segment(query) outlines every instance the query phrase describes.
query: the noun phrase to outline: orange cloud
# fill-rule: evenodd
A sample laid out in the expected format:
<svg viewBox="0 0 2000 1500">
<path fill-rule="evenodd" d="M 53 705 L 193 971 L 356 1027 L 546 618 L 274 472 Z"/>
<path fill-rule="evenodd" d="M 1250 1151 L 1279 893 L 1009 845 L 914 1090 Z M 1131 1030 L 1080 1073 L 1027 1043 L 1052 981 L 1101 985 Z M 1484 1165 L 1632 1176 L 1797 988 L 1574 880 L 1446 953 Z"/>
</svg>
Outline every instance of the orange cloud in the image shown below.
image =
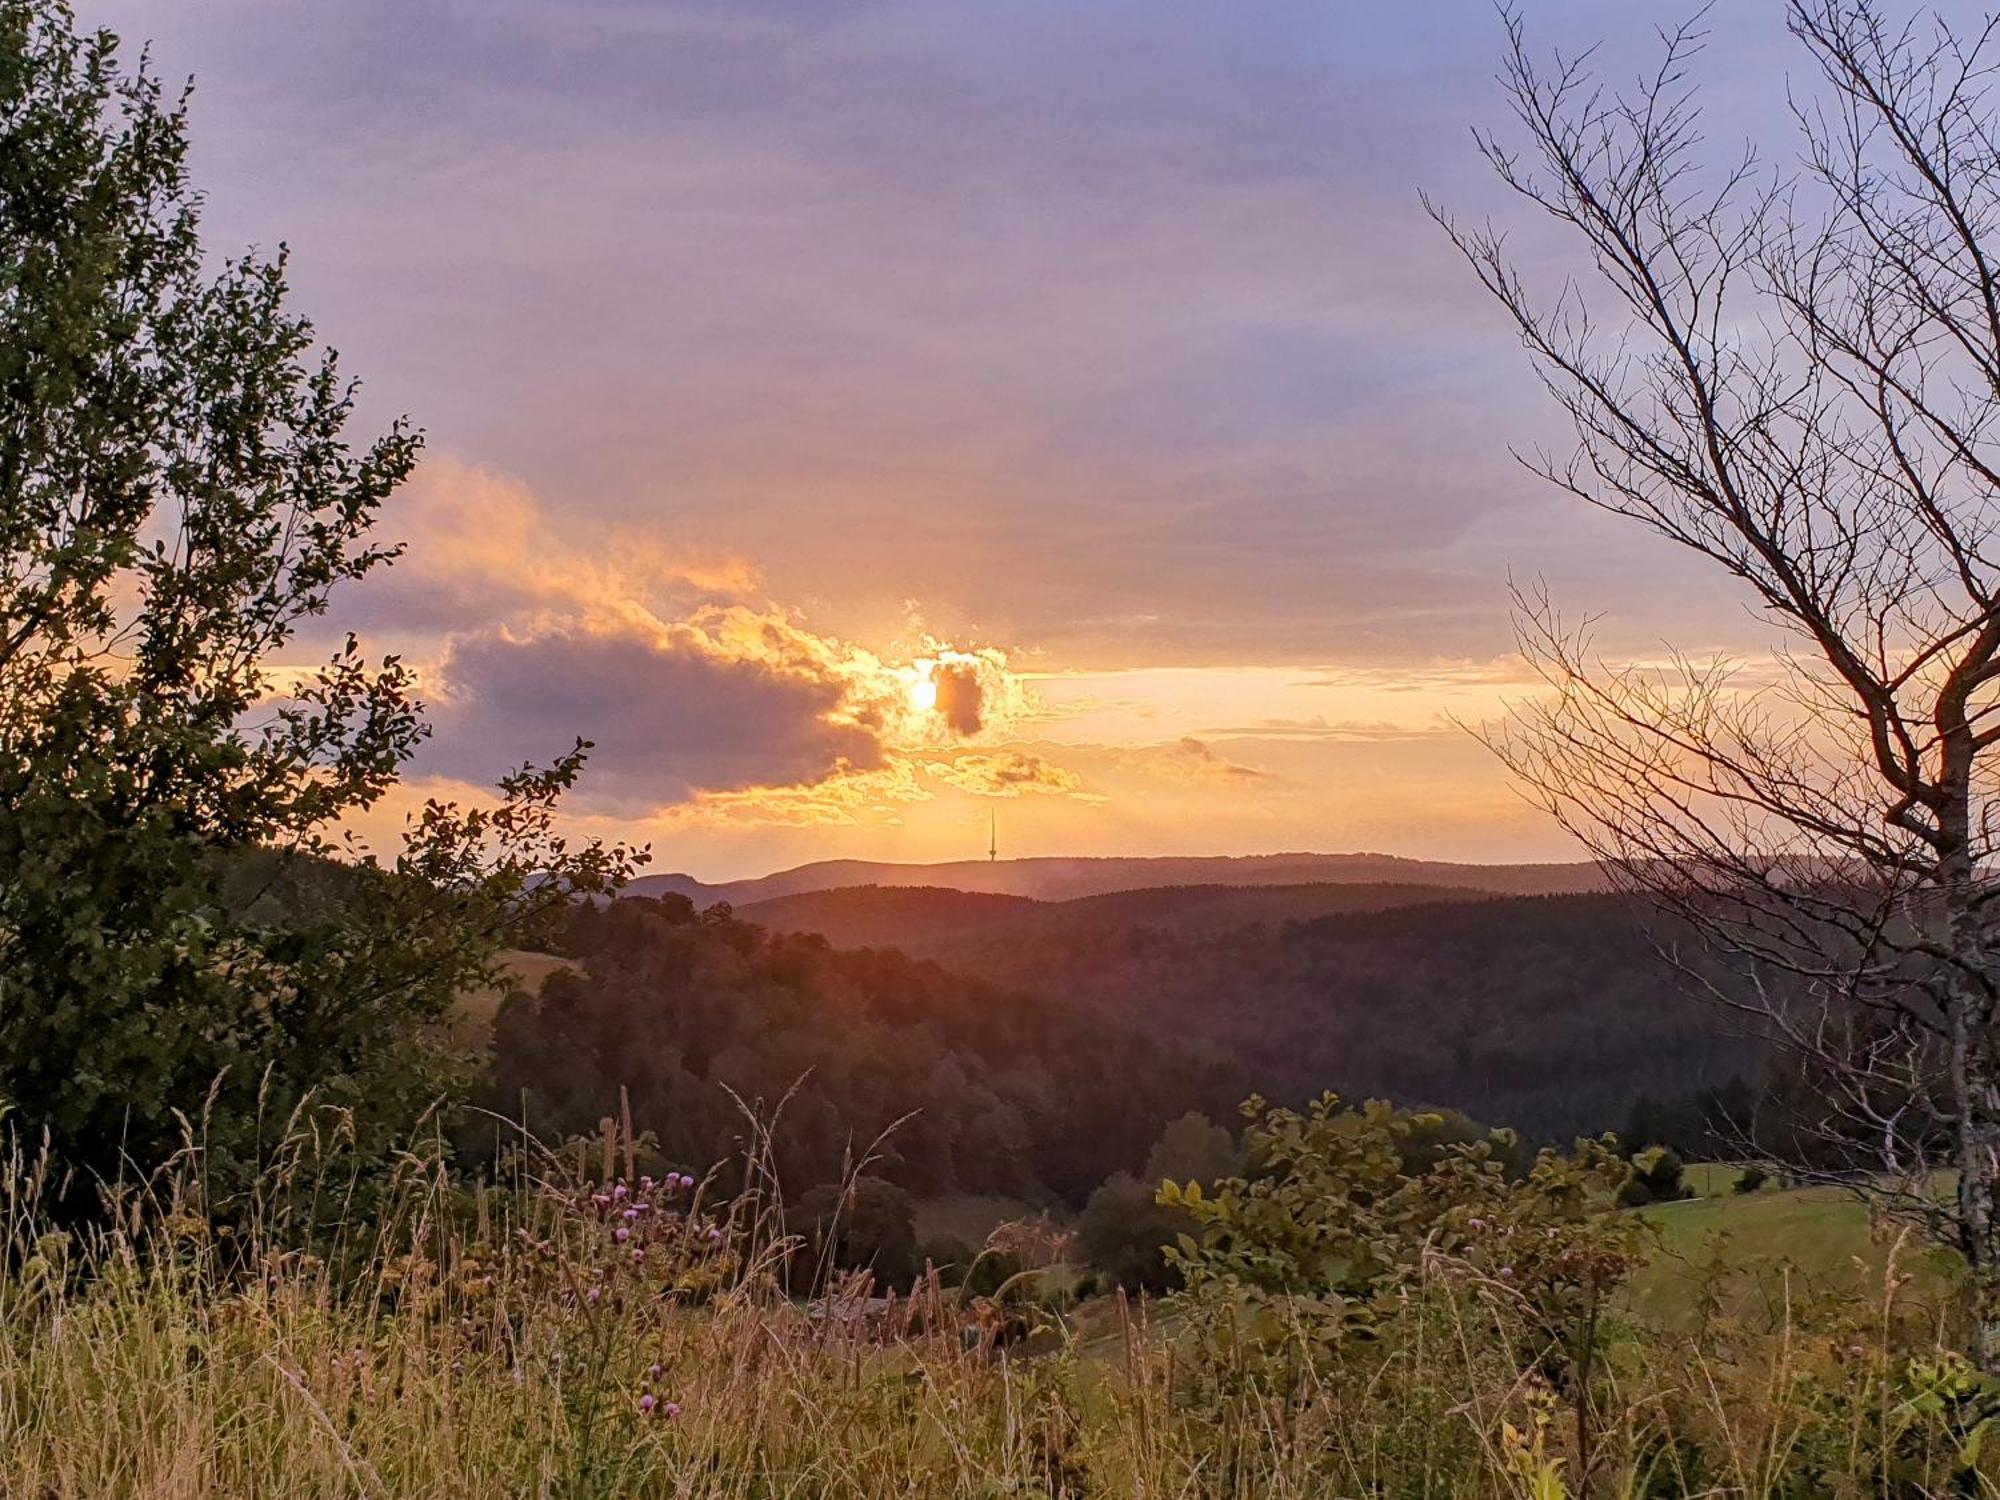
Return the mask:
<svg viewBox="0 0 2000 1500">
<path fill-rule="evenodd" d="M 814 630 L 796 614 L 758 597 L 759 575 L 747 562 L 706 557 L 620 530 L 579 536 L 552 525 L 526 487 L 492 472 L 447 460 L 432 467 L 397 517 L 411 550 L 364 599 L 359 624 L 403 644 L 420 663 L 437 730 L 420 766 L 425 773 L 486 782 L 528 758 L 547 759 L 580 735 L 595 742 L 579 803 L 600 812 L 640 817 L 684 806 L 709 819 L 842 820 L 910 800 L 920 757 L 1000 741 L 1039 708 L 1035 695 L 997 647 L 958 648 L 925 634 L 908 661 L 894 662 L 863 646 Z M 1058 788 L 1058 771 L 995 761 L 989 768 L 946 771 L 950 784 L 1010 796 L 1023 787 Z"/>
<path fill-rule="evenodd" d="M 1034 793 L 1068 796 L 1088 801 L 1103 799 L 1085 791 L 1082 777 L 1040 755 L 1019 749 L 995 754 L 973 753 L 923 762 L 923 771 L 949 785 L 979 796 L 1008 798 Z"/>
</svg>

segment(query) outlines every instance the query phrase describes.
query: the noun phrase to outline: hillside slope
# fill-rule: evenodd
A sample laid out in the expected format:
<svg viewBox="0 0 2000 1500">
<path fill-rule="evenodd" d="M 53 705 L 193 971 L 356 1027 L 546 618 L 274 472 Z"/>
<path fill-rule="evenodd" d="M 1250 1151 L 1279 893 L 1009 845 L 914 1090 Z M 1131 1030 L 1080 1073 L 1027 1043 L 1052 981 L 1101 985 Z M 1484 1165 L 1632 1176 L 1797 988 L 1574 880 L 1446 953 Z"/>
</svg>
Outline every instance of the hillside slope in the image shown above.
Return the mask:
<svg viewBox="0 0 2000 1500">
<path fill-rule="evenodd" d="M 1171 886 L 1123 891 L 1059 901 L 924 887 L 868 886 L 802 893 L 734 906 L 735 915 L 777 931 L 816 933 L 840 948 L 895 948 L 912 956 L 948 961 L 996 942 L 1033 942 L 1068 936 L 1104 938 L 1136 928 L 1163 928 L 1182 934 L 1218 934 L 1246 926 L 1308 920 L 1331 915 L 1385 911 L 1406 906 L 1500 899 L 1488 891 L 1429 885 L 1320 883 L 1282 886 Z"/>
<path fill-rule="evenodd" d="M 846 887 L 940 887 L 966 892 L 1058 900 L 1172 886 L 1254 886 L 1327 884 L 1408 884 L 1451 887 L 1507 895 L 1563 894 L 1603 890 L 1606 884 L 1601 868 L 1591 863 L 1484 865 L 1413 860 L 1382 854 L 1288 853 L 1245 857 L 1053 858 L 913 864 L 842 860 L 814 863 L 752 879 L 709 884 L 682 874 L 651 875 L 635 881 L 628 891 L 636 896 L 684 895 L 703 907 L 722 900 L 739 907 L 780 897 Z"/>
</svg>

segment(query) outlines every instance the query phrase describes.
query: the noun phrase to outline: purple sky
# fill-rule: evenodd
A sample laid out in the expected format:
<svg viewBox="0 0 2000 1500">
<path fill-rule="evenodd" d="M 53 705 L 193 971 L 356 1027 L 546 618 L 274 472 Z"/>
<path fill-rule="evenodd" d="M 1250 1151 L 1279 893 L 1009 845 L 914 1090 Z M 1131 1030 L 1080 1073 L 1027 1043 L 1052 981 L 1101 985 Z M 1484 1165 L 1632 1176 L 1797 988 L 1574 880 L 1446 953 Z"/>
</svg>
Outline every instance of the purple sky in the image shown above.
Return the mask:
<svg viewBox="0 0 2000 1500">
<path fill-rule="evenodd" d="M 1486 3 L 917 3 L 607 0 L 82 0 L 81 17 L 151 42 L 163 73 L 195 76 L 194 139 L 212 246 L 292 244 L 298 301 L 366 383 L 370 419 L 406 410 L 430 431 L 434 459 L 398 529 L 433 553 L 358 603 L 357 624 L 434 665 L 442 709 L 436 775 L 486 775 L 496 744 L 544 755 L 562 717 L 607 746 L 600 813 L 675 846 L 664 862 L 729 872 L 814 853 L 950 854 L 1003 795 L 1030 851 L 1383 845 L 1491 857 L 1558 852 L 1555 835 L 1505 804 L 1497 774 L 1442 717 L 1490 701 L 1465 685 L 1505 680 L 1507 575 L 1539 573 L 1635 652 L 1664 635 L 1696 649 L 1747 638 L 1726 591 L 1644 539 L 1541 489 L 1506 452 L 1559 434 L 1514 342 L 1416 200 L 1421 187 L 1471 215 L 1504 206 L 1470 149 L 1469 126 L 1500 123 L 1497 18 Z M 969 744 L 932 739 L 915 771 L 898 758 L 930 729 L 885 726 L 858 683 L 946 644 L 991 649 L 1024 696 Z M 1792 54 L 1776 3 L 1723 5 L 1702 70 L 1723 134 L 1770 122 Z M 1611 74 L 1643 55 L 1656 3 L 1529 3 L 1531 34 L 1573 48 L 1604 37 Z M 980 782 L 978 756 L 1040 756 L 1047 796 Z M 845 797 L 848 821 L 753 808 Z M 1189 738 L 1244 774 L 1205 780 Z M 748 619 L 783 622 L 746 646 Z"/>
</svg>

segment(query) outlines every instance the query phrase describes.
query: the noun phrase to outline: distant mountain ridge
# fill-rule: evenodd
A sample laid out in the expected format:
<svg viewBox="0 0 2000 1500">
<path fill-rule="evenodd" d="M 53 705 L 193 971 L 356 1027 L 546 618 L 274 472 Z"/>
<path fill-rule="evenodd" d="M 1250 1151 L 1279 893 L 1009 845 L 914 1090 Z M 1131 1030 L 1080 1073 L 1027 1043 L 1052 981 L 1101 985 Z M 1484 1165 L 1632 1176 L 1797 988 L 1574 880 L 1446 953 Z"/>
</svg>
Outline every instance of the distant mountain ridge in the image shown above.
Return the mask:
<svg viewBox="0 0 2000 1500">
<path fill-rule="evenodd" d="M 855 860 L 821 861 L 750 879 L 707 884 L 684 874 L 648 875 L 633 882 L 627 893 L 638 896 L 684 895 L 702 907 L 725 901 L 734 907 L 850 886 L 942 888 L 970 893 L 1058 901 L 1136 890 L 1189 886 L 1421 885 L 1500 895 L 1579 894 L 1606 890 L 1609 884 L 1600 866 L 1587 862 L 1493 865 L 1416 860 L 1376 853 L 1285 853 L 1253 856 L 1060 857 L 912 864 Z"/>
<path fill-rule="evenodd" d="M 1093 936 L 1109 942 L 1136 928 L 1170 929 L 1179 935 L 1220 934 L 1259 924 L 1273 926 L 1334 916 L 1507 899 L 1493 892 L 1443 885 L 1322 882 L 1304 885 L 1222 885 L 1143 887 L 1058 901 L 931 887 L 862 886 L 808 892 L 733 905 L 736 917 L 776 931 L 820 934 L 838 949 L 887 948 L 980 971 L 988 948 Z"/>
</svg>

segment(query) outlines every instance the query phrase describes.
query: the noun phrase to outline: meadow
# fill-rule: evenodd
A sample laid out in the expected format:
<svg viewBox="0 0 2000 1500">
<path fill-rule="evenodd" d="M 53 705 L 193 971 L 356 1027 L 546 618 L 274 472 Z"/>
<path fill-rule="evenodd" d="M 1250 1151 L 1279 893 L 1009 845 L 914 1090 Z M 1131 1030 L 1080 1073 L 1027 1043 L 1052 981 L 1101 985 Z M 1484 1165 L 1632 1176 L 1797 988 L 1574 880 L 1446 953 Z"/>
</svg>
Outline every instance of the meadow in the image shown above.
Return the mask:
<svg viewBox="0 0 2000 1500">
<path fill-rule="evenodd" d="M 7 1268 L 0 1280 L 0 1494 L 26 1496 L 846 1497 L 1157 1496 L 1915 1496 L 1995 1493 L 1979 1461 L 1991 1402 L 1985 1386 L 1949 1353 L 1949 1281 L 1870 1228 L 1859 1206 L 1816 1190 L 1714 1195 L 1648 1209 L 1648 1257 L 1607 1324 L 1583 1460 L 1572 1393 L 1553 1379 L 1501 1288 L 1446 1258 L 1426 1265 L 1373 1337 L 1279 1377 L 1168 1298 L 1037 1296 L 1032 1273 L 990 1299 L 928 1277 L 897 1299 L 819 1268 L 814 1295 L 784 1296 L 787 1257 L 800 1255 L 771 1192 L 717 1196 L 712 1182 L 632 1176 L 610 1146 L 519 1160 L 506 1188 L 462 1186 L 434 1160 L 410 1156 L 369 1220 L 331 1217 L 314 1253 L 286 1247 L 347 1190 L 296 1151 L 266 1174 L 254 1213 L 216 1229 L 200 1214 L 197 1164 L 125 1198 L 114 1228 L 63 1231 L 48 1220 L 48 1165 L 15 1159 L 5 1177 Z"/>
</svg>

